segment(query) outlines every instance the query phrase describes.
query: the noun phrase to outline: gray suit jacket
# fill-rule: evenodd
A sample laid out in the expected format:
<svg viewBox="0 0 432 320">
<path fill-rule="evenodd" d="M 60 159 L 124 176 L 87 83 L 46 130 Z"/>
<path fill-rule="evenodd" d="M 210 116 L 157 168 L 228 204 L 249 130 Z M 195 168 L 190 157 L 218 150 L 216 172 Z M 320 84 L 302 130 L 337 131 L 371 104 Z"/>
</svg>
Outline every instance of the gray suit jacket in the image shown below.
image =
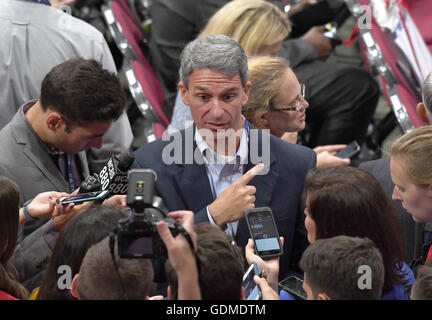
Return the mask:
<svg viewBox="0 0 432 320">
<path fill-rule="evenodd" d="M 0 132 L 0 150 L 5 151 L 0 154 L 0 174 L 8 177 L 19 185 L 21 194 L 22 202 L 31 199 L 40 192 L 49 191 L 71 192 L 69 185 L 52 159 L 41 144 L 31 129 L 26 124 L 19 110 L 10 123 L 3 128 Z M 78 154 L 82 177 L 86 177 L 89 173 L 86 155 L 84 151 Z"/>
<path fill-rule="evenodd" d="M 53 160 L 40 143 L 33 132 L 24 121 L 23 116 L 19 110 L 15 115 L 10 123 L 0 131 L 0 150 L 5 151 L 0 154 L 0 174 L 8 177 L 19 185 L 22 203 L 33 198 L 40 192 L 51 191 L 70 192 L 69 185 L 63 177 Z M 20 230 L 18 243 L 11 261 L 16 266 L 20 281 L 30 290 L 37 286 L 42 277 L 45 268 L 52 251 L 45 238 L 42 225 L 50 219 L 45 218 L 27 222 Z M 78 154 L 82 176 L 87 176 L 89 172 L 85 151 Z"/>
<path fill-rule="evenodd" d="M 401 202 L 392 200 L 393 205 L 397 214 L 403 230 L 406 246 L 405 262 L 410 263 L 412 259 L 420 258 L 421 253 L 421 247 L 423 243 L 423 234 L 424 224 L 415 222 L 407 211 L 402 207 Z M 369 172 L 379 181 L 384 191 L 391 200 L 394 187 L 394 185 L 391 179 L 390 170 L 390 158 L 386 157 L 377 160 L 369 161 L 360 164 L 359 168 Z"/>
<path fill-rule="evenodd" d="M 18 272 L 18 281 L 22 284 L 31 292 L 35 288 L 39 286 L 45 274 L 45 270 L 47 266 L 53 250 L 54 241 L 49 242 L 48 239 L 56 240 L 60 231 L 56 229 L 52 221 L 50 221 L 45 225 L 40 227 L 22 240 L 22 242 L 18 243 L 10 260 Z"/>
<path fill-rule="evenodd" d="M 6 176 L 19 185 L 21 196 L 21 204 L 30 199 L 34 198 L 37 194 L 47 191 L 71 192 L 69 185 L 52 159 L 38 140 L 33 132 L 25 123 L 20 109 L 15 115 L 11 122 L 0 131 L 0 150 L 4 150 L 0 155 L 0 175 Z M 25 224 L 23 236 L 25 237 L 47 221 L 49 219 L 40 219 L 37 221 L 32 221 Z M 89 171 L 85 152 L 80 152 L 78 155 L 81 172 L 83 178 L 89 174 Z"/>
</svg>

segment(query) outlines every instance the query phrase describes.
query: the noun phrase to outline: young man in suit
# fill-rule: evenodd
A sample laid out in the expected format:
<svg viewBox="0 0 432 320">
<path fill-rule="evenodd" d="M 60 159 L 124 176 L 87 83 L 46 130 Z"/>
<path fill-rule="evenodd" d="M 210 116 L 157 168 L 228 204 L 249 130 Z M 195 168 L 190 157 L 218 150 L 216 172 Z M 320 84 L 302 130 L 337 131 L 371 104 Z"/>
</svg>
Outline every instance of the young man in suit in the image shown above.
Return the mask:
<svg viewBox="0 0 432 320">
<path fill-rule="evenodd" d="M 222 228 L 239 246 L 244 247 L 250 236 L 244 216 L 247 209 L 266 206 L 271 208 L 278 228 L 279 234 L 285 238 L 281 260 L 281 279 L 290 270 L 295 269 L 302 253 L 308 244 L 303 223 L 304 219 L 302 195 L 304 179 L 308 171 L 316 166 L 316 154 L 306 147 L 289 144 L 271 135 L 267 132 L 255 129 L 241 116 L 241 108 L 247 102 L 250 86 L 246 54 L 240 45 L 230 38 L 222 35 L 214 35 L 201 39 L 197 39 L 187 45 L 182 53 L 179 86 L 183 99 L 190 107 L 194 124 L 181 131 L 146 145 L 136 151 L 133 168 L 151 168 L 156 171 L 158 177 L 155 185 L 155 192 L 161 197 L 169 210 L 190 210 L 195 212 L 195 222 L 209 222 Z"/>
<path fill-rule="evenodd" d="M 32 199 L 39 193 L 50 190 L 70 193 L 79 187 L 82 180 L 88 175 L 89 171 L 85 150 L 91 147 L 100 148 L 102 144 L 102 138 L 111 126 L 112 122 L 120 117 L 124 110 L 125 100 L 124 94 L 117 76 L 109 71 L 104 69 L 101 64 L 94 60 L 87 60 L 81 58 L 67 61 L 55 67 L 47 74 L 42 82 L 40 98 L 24 104 L 15 115 L 10 123 L 5 126 L 0 132 L 0 148 L 7 151 L 0 154 L 0 174 L 8 177 L 19 185 L 22 203 Z M 46 218 L 26 223 L 24 227 L 24 237 L 46 222 Z"/>
</svg>

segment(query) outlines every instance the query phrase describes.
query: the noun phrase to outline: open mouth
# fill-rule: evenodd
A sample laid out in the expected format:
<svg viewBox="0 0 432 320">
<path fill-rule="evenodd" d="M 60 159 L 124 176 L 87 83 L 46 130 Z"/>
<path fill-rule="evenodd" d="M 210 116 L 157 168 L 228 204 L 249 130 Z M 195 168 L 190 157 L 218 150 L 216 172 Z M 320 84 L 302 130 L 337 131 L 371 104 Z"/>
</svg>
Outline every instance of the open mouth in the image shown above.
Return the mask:
<svg viewBox="0 0 432 320">
<path fill-rule="evenodd" d="M 206 128 L 213 130 L 224 129 L 226 128 L 226 124 L 224 123 L 219 123 L 221 124 L 215 123 L 211 123 L 207 122 L 206 124 Z"/>
</svg>

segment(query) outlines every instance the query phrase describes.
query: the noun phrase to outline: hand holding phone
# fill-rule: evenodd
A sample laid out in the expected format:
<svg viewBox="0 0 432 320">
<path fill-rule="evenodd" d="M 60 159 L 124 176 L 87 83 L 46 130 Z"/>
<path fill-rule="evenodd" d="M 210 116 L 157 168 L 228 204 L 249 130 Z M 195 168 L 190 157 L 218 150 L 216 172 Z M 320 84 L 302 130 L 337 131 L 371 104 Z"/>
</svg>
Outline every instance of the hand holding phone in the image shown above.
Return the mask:
<svg viewBox="0 0 432 320">
<path fill-rule="evenodd" d="M 245 290 L 245 300 L 261 300 L 262 298 L 262 293 L 259 287 L 255 282 L 253 278 L 254 278 L 255 275 L 259 277 L 258 265 L 254 262 L 253 262 L 245 273 L 243 279 L 243 286 Z"/>
<path fill-rule="evenodd" d="M 251 239 L 249 239 L 247 244 L 245 247 L 245 255 L 248 265 L 254 262 L 257 263 L 259 269 L 261 273 L 262 277 L 266 278 L 266 280 L 271 287 L 274 291 L 278 291 L 278 281 L 280 265 L 280 258 L 279 256 L 271 258 L 264 259 L 256 255 L 254 241 Z M 281 244 L 283 248 L 284 239 L 283 237 L 280 237 Z"/>
<path fill-rule="evenodd" d="M 307 295 L 303 288 L 303 280 L 299 279 L 299 278 L 294 276 L 290 276 L 283 280 L 279 283 L 279 287 L 292 295 L 298 300 L 307 300 Z"/>
<path fill-rule="evenodd" d="M 349 144 L 348 144 L 346 148 L 342 149 L 342 150 L 335 154 L 335 156 L 342 158 L 351 158 L 356 155 L 360 152 L 360 148 L 359 144 L 355 141 L 354 141 Z"/>
<path fill-rule="evenodd" d="M 100 191 L 81 194 L 78 194 L 60 198 L 60 203 L 64 206 L 68 205 L 69 203 L 73 203 L 77 204 L 89 201 L 93 201 L 102 200 L 106 198 L 109 194 L 109 190 L 103 190 L 105 191 Z"/>
<path fill-rule="evenodd" d="M 309 29 L 302 37 L 305 40 L 311 44 L 317 51 L 320 59 L 326 59 L 331 53 L 333 49 L 332 40 L 325 36 L 324 33 L 326 31 L 324 26 L 316 26 Z"/>
<path fill-rule="evenodd" d="M 280 256 L 283 252 L 283 248 L 281 244 L 278 231 L 276 226 L 271 208 L 267 207 L 260 207 L 258 208 L 248 209 L 245 213 L 246 219 L 252 239 L 254 240 L 255 250 L 257 255 L 264 259 Z"/>
<path fill-rule="evenodd" d="M 336 25 L 331 23 L 327 23 L 324 27 L 325 28 L 325 32 L 322 34 L 326 37 L 332 40 L 332 44 L 334 46 L 338 45 L 342 43 L 342 41 L 338 35 L 337 34 L 337 30 Z"/>
</svg>

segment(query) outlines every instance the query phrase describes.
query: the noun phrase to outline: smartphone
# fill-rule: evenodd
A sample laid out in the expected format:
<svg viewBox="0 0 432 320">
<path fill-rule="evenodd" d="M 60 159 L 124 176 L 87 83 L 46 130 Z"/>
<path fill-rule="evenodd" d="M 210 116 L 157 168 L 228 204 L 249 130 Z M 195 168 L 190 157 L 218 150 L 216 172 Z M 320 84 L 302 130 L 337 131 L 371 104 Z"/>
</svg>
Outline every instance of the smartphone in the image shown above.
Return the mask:
<svg viewBox="0 0 432 320">
<path fill-rule="evenodd" d="M 60 203 L 63 205 L 68 205 L 69 203 L 73 203 L 77 204 L 88 201 L 102 200 L 106 198 L 109 194 L 109 190 L 103 190 L 105 191 L 100 191 L 81 194 L 74 195 L 60 198 Z"/>
<path fill-rule="evenodd" d="M 354 141 L 349 144 L 343 149 L 334 155 L 341 158 L 350 158 L 356 155 L 360 152 L 360 148 L 359 144 L 355 141 Z"/>
<path fill-rule="evenodd" d="M 262 293 L 259 287 L 254 281 L 253 279 L 254 275 L 260 276 L 259 275 L 258 266 L 254 261 L 249 267 L 245 274 L 244 273 L 243 282 L 243 286 L 245 290 L 245 300 L 261 300 L 262 298 Z"/>
<path fill-rule="evenodd" d="M 303 288 L 303 280 L 295 276 L 291 276 L 279 282 L 279 287 L 284 290 L 291 294 L 298 300 L 307 300 L 307 295 Z"/>
<path fill-rule="evenodd" d="M 336 26 L 331 23 L 328 23 L 324 26 L 326 31 L 324 32 L 324 36 L 331 39 L 335 39 L 337 36 L 337 31 Z"/>
<path fill-rule="evenodd" d="M 331 23 L 329 23 L 325 25 L 325 30 L 326 30 L 323 35 L 331 40 L 332 45 L 335 46 L 336 46 L 342 43 L 342 41 L 338 35 L 336 25 Z"/>
<path fill-rule="evenodd" d="M 269 207 L 260 207 L 246 210 L 245 215 L 251 236 L 254 241 L 255 247 L 255 253 L 262 258 L 270 258 L 282 255 L 283 251 L 278 232 L 274 219 L 272 211 Z"/>
</svg>

